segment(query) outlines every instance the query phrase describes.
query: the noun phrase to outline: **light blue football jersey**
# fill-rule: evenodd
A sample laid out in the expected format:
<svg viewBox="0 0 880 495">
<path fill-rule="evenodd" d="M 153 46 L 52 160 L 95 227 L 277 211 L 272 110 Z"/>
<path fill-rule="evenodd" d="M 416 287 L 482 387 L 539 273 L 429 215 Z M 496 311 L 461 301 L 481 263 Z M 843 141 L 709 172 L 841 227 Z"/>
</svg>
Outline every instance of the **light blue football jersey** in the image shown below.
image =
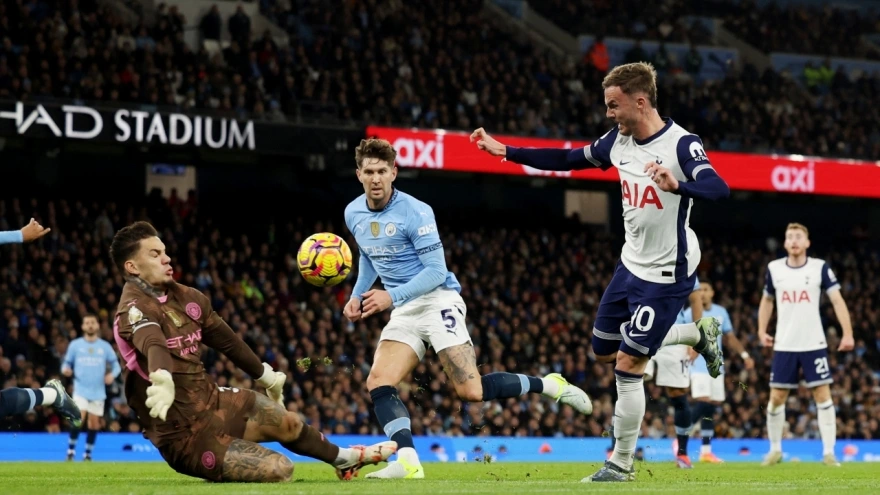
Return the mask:
<svg viewBox="0 0 880 495">
<path fill-rule="evenodd" d="M 371 287 L 378 277 L 391 296 L 394 306 L 398 307 L 417 297 L 440 287 L 460 291 L 461 287 L 454 274 L 447 270 L 443 247 L 436 224 L 434 213 L 430 206 L 395 188 L 388 203 L 380 210 L 373 210 L 368 207 L 365 193 L 361 195 L 350 203 L 345 210 L 345 223 L 356 239 L 360 253 L 358 278 L 351 296 L 359 298 Z"/>
<path fill-rule="evenodd" d="M 83 337 L 72 340 L 69 345 L 61 368 L 71 368 L 73 372 L 74 394 L 91 401 L 106 400 L 106 387 L 104 379 L 105 375 L 108 371 L 108 365 L 113 376 L 117 378 L 121 370 L 115 351 L 108 342 L 100 338 L 93 342 L 88 342 Z"/>
</svg>

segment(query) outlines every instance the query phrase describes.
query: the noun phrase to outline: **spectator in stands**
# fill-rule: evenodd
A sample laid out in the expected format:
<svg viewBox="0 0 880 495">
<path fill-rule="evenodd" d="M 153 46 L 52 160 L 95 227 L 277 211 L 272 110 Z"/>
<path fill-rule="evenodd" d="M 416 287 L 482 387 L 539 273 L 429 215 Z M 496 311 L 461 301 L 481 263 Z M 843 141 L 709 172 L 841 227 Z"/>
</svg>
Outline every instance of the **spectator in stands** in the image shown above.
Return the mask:
<svg viewBox="0 0 880 495">
<path fill-rule="evenodd" d="M 236 13 L 229 17 L 228 22 L 228 28 L 231 38 L 237 41 L 241 46 L 245 47 L 250 45 L 251 27 L 251 22 L 250 18 L 245 12 L 243 7 L 240 4 L 236 9 Z"/>
<path fill-rule="evenodd" d="M 606 74 L 610 68 L 610 59 L 607 46 L 604 42 L 604 37 L 601 35 L 597 35 L 593 43 L 588 50 L 585 56 L 585 61 L 597 70 L 601 74 Z"/>
<path fill-rule="evenodd" d="M 213 5 L 207 14 L 202 19 L 200 23 L 200 29 L 202 33 L 203 39 L 208 40 L 220 41 L 222 25 L 222 19 L 217 5 Z"/>
</svg>

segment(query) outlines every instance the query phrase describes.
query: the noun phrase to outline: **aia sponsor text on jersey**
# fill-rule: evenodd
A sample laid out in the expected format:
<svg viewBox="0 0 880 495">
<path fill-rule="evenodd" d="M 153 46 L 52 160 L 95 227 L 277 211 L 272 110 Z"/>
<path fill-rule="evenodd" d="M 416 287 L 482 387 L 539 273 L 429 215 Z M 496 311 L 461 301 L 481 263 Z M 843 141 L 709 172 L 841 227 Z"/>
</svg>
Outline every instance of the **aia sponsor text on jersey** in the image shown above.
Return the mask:
<svg viewBox="0 0 880 495">
<path fill-rule="evenodd" d="M 810 303 L 811 301 L 808 291 L 804 290 L 783 290 L 780 299 L 781 303 Z"/>
<path fill-rule="evenodd" d="M 638 208 L 645 208 L 650 205 L 654 205 L 658 210 L 662 210 L 663 206 L 656 190 L 653 185 L 649 184 L 641 188 L 638 182 L 634 182 L 631 187 L 627 180 L 621 180 L 622 190 L 622 199 L 624 203 L 630 206 Z"/>
</svg>

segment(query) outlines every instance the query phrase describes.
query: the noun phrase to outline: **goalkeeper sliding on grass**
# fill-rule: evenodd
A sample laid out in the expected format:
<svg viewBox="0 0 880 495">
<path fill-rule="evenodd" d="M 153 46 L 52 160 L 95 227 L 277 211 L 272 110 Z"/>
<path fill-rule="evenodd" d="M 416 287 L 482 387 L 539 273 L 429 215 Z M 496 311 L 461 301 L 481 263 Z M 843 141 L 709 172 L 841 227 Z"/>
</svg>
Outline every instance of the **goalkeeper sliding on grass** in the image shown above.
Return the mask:
<svg viewBox="0 0 880 495">
<path fill-rule="evenodd" d="M 262 447 L 258 443 L 276 441 L 291 452 L 319 459 L 335 467 L 340 479 L 351 479 L 363 465 L 381 463 L 396 451 L 395 442 L 384 442 L 368 447 L 341 448 L 331 443 L 318 431 L 303 423 L 298 415 L 285 409 L 282 390 L 287 376 L 264 364 L 212 309 L 209 299 L 198 290 L 176 283 L 165 246 L 150 223 L 137 222 L 116 232 L 110 250 L 113 261 L 126 278 L 114 324 L 114 336 L 129 372 L 125 384 L 125 395 L 143 425 L 145 435 L 158 449 L 168 464 L 179 473 L 214 481 L 261 482 L 288 481 L 293 473 L 293 464 L 286 455 Z M 257 384 L 266 389 L 266 395 L 236 388 L 218 387 L 202 366 L 200 344 L 204 344 L 224 354 L 237 366 L 256 379 Z"/>
</svg>

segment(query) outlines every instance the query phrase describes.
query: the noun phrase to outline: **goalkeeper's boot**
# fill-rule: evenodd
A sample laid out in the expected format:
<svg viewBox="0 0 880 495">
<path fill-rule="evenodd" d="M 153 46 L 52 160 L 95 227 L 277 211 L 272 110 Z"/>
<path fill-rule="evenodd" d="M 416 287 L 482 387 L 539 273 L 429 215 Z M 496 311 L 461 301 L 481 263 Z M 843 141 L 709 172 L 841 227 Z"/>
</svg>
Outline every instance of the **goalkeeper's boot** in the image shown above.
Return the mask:
<svg viewBox="0 0 880 495">
<path fill-rule="evenodd" d="M 626 482 L 635 481 L 635 475 L 634 468 L 632 468 L 628 471 L 615 464 L 610 461 L 606 461 L 603 467 L 599 469 L 596 473 L 581 480 L 582 483 L 599 482 Z"/>
<path fill-rule="evenodd" d="M 423 479 L 425 475 L 424 470 L 420 463 L 412 463 L 398 456 L 398 461 L 389 463 L 384 469 L 367 474 L 364 478 L 373 479 Z"/>
<path fill-rule="evenodd" d="M 705 317 L 697 321 L 696 325 L 702 336 L 706 344 L 702 350 L 693 349 L 702 355 L 705 359 L 710 376 L 714 378 L 720 376 L 723 363 L 723 356 L 719 347 L 718 340 L 721 335 L 721 321 L 715 317 Z"/>
<path fill-rule="evenodd" d="M 80 428 L 82 420 L 82 415 L 79 408 L 71 397 L 67 393 L 60 381 L 56 379 L 52 379 L 45 384 L 45 386 L 55 389 L 57 393 L 57 397 L 53 405 L 60 415 L 70 421 L 73 427 Z"/>
<path fill-rule="evenodd" d="M 357 454 L 357 458 L 347 463 L 337 467 L 336 472 L 339 479 L 347 481 L 358 476 L 359 470 L 366 465 L 374 465 L 385 461 L 397 451 L 397 443 L 393 441 L 385 441 L 369 446 L 354 446 L 350 448 L 353 452 Z"/>
<path fill-rule="evenodd" d="M 553 373 L 545 376 L 546 379 L 554 381 L 559 384 L 559 391 L 553 399 L 564 404 L 568 404 L 581 413 L 587 415 L 591 414 L 593 410 L 593 406 L 589 397 L 583 390 L 576 386 L 572 385 L 563 378 L 561 374 Z"/>
<path fill-rule="evenodd" d="M 760 466 L 770 466 L 781 463 L 783 459 L 783 455 L 781 451 L 780 452 L 774 451 L 770 451 L 764 458 Z"/>
</svg>

